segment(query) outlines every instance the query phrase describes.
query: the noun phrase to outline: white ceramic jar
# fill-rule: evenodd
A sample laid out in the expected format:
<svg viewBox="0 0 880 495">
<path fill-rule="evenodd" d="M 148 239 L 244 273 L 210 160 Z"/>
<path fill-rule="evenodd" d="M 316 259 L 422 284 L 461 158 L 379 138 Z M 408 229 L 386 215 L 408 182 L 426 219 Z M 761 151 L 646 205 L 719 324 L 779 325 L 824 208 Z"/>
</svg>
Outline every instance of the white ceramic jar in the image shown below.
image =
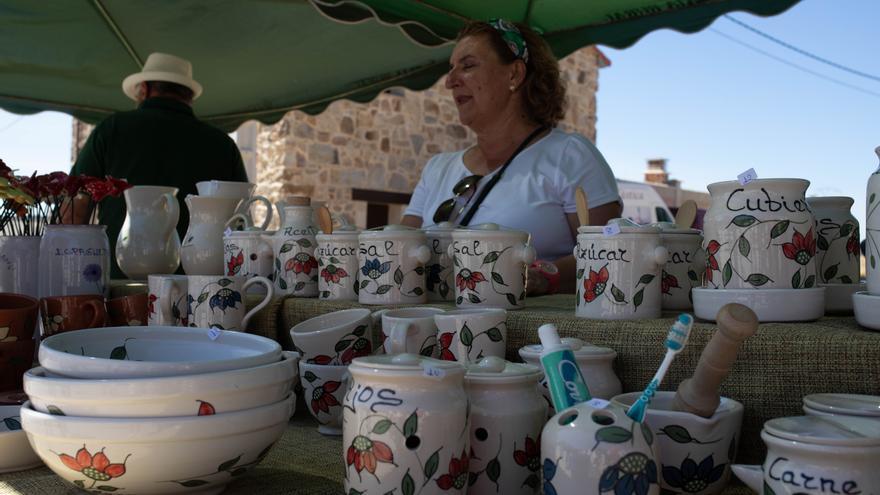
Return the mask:
<svg viewBox="0 0 880 495">
<path fill-rule="evenodd" d="M 469 427 L 467 398 L 463 386 L 465 369 L 460 364 L 407 354 L 385 355 L 356 358 L 349 367 L 351 378 L 343 402 L 343 454 L 345 474 L 344 493 L 419 493 L 416 487 L 426 487 L 421 493 L 444 493 L 462 495 L 466 493 L 469 474 Z"/>
<path fill-rule="evenodd" d="M 388 225 L 380 228 L 363 231 L 359 234 L 358 262 L 360 267 L 358 300 L 362 304 L 380 305 L 399 304 L 420 304 L 427 302 L 425 266 L 431 259 L 431 252 L 427 245 L 426 237 L 423 231 L 400 225 Z"/>
<path fill-rule="evenodd" d="M 458 307 L 496 307 L 509 310 L 522 309 L 525 304 L 525 285 L 528 266 L 535 260 L 536 254 L 534 249 L 529 243 L 530 236 L 528 232 L 510 229 L 493 223 L 488 223 L 465 228 L 455 229 L 452 233 L 452 243 L 448 249 L 448 254 L 453 260 L 455 299 Z"/>
<path fill-rule="evenodd" d="M 470 450 L 473 454 L 469 467 L 471 476 L 467 493 L 471 495 L 494 495 L 500 493 L 507 495 L 536 495 L 540 493 L 540 435 L 546 420 L 546 404 L 537 390 L 537 382 L 542 374 L 539 368 L 528 364 L 509 363 L 498 357 L 488 357 L 468 367 L 465 377 L 465 386 L 470 406 Z"/>
<path fill-rule="evenodd" d="M 27 295 L 32 297 L 39 298 L 40 248 L 41 236 L 20 236 L 0 235 L 0 292 L 7 292 Z"/>
<path fill-rule="evenodd" d="M 880 259 L 880 223 L 880 192 L 880 166 L 870 177 L 867 186 L 866 219 L 866 253 L 867 289 L 870 294 L 880 295 Z M 880 158 L 880 146 L 875 151 Z"/>
<path fill-rule="evenodd" d="M 175 273 L 180 263 L 180 241 L 176 229 L 179 217 L 180 207 L 176 196 L 178 189 L 173 187 L 153 186 L 134 186 L 124 191 L 126 206 L 126 216 L 118 236 L 115 248 L 115 254 L 118 265 L 128 278 L 136 280 L 145 280 L 149 274 Z"/>
<path fill-rule="evenodd" d="M 426 267 L 426 288 L 429 302 L 438 301 L 451 301 L 455 300 L 454 285 L 455 275 L 448 252 L 449 246 L 452 242 L 452 232 L 455 226 L 449 222 L 444 222 L 424 229 L 428 245 L 431 250 L 431 258 Z"/>
<path fill-rule="evenodd" d="M 181 263 L 183 268 L 187 275 L 217 275 L 225 273 L 223 258 L 223 235 L 227 222 L 233 214 L 240 199 L 236 198 L 208 197 L 189 195 L 184 199 L 189 209 L 189 225 L 180 249 Z"/>
<path fill-rule="evenodd" d="M 663 310 L 674 310 L 679 311 L 688 310 L 693 307 L 692 289 L 701 286 L 701 276 L 705 273 L 706 259 L 705 254 L 702 249 L 702 231 L 695 229 L 679 229 L 673 224 L 658 225 L 661 229 L 661 244 L 668 250 L 668 256 L 660 277 L 661 291 L 661 305 Z"/>
<path fill-rule="evenodd" d="M 41 265 L 39 273 L 40 279 L 40 297 L 91 294 L 103 294 L 106 298 L 109 294 L 109 274 L 110 264 L 109 241 L 106 234 L 106 227 L 102 225 L 47 225 L 40 244 L 39 258 Z"/>
<path fill-rule="evenodd" d="M 849 197 L 809 197 L 807 202 L 813 212 L 816 225 L 816 252 L 817 274 L 819 282 L 823 284 L 857 284 L 860 279 L 860 236 L 858 220 L 849 212 L 855 200 Z"/>
<path fill-rule="evenodd" d="M 354 230 L 335 231 L 331 234 L 324 234 L 320 233 L 316 235 L 317 247 L 315 253 L 318 262 L 319 272 L 318 286 L 320 299 L 324 300 L 345 301 L 357 301 L 359 288 L 358 239 L 359 231 Z"/>
<path fill-rule="evenodd" d="M 298 198 L 302 205 L 285 206 L 284 223 L 272 237 L 274 257 L 274 281 L 276 292 L 280 295 L 288 294 L 297 297 L 316 297 L 318 293 L 319 266 L 315 256 L 317 227 L 312 222 L 313 210 L 309 203 L 309 198 Z"/>
<path fill-rule="evenodd" d="M 619 232 L 608 236 L 600 226 L 585 226 L 578 229 L 577 243 L 574 250 L 577 265 L 576 282 L 576 315 L 583 318 L 604 319 L 630 319 L 659 318 L 661 314 L 661 272 L 667 260 L 667 249 L 661 245 L 660 231 L 657 227 L 618 226 Z"/>
</svg>

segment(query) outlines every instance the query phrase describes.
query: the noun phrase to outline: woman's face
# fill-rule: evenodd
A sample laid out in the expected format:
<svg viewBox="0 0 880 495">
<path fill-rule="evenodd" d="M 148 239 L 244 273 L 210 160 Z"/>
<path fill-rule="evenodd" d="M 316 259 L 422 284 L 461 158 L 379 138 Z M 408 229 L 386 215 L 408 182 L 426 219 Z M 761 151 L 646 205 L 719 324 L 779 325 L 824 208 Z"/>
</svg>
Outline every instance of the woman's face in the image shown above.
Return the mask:
<svg viewBox="0 0 880 495">
<path fill-rule="evenodd" d="M 506 114 L 505 110 L 512 102 L 514 93 L 510 88 L 514 82 L 514 64 L 504 65 L 490 45 L 485 35 L 476 35 L 463 38 L 456 44 L 450 59 L 450 69 L 445 82 L 446 88 L 451 90 L 459 115 L 460 123 L 477 131 L 491 124 L 494 119 Z"/>
</svg>

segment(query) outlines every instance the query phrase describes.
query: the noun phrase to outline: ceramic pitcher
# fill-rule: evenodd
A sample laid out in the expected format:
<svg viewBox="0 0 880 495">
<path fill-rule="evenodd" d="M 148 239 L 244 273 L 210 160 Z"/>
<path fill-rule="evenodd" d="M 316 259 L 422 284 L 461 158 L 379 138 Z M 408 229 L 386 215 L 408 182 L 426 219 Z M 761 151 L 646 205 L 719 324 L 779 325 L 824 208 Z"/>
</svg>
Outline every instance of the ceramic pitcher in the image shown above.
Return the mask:
<svg viewBox="0 0 880 495">
<path fill-rule="evenodd" d="M 258 203 L 263 204 L 267 212 L 264 221 L 258 229 L 265 230 L 273 219 L 273 212 L 272 203 L 266 198 L 262 196 L 252 194 L 256 186 L 254 183 L 231 181 L 210 180 L 196 183 L 198 194 L 205 197 L 234 198 L 240 200 L 234 212 L 244 221 L 244 226 L 247 228 L 253 226 L 253 221 L 250 212 L 250 208 L 253 204 Z"/>
<path fill-rule="evenodd" d="M 866 239 L 866 256 L 867 288 L 869 293 L 880 296 L 880 268 L 878 264 L 880 256 L 880 212 L 878 208 L 880 204 L 880 166 L 870 177 L 867 188 Z M 880 158 L 880 146 L 875 151 Z"/>
<path fill-rule="evenodd" d="M 189 226 L 181 246 L 181 261 L 184 271 L 189 275 L 217 275 L 225 273 L 223 255 L 223 235 L 227 222 L 234 212 L 239 199 L 235 198 L 211 197 L 189 195 L 184 199 L 189 209 L 190 219 Z"/>
<path fill-rule="evenodd" d="M 809 197 L 807 202 L 813 212 L 816 224 L 816 252 L 817 274 L 819 282 L 823 284 L 851 284 L 858 283 L 860 279 L 860 237 L 858 220 L 849 212 L 855 200 L 849 197 Z"/>
<path fill-rule="evenodd" d="M 702 250 L 702 232 L 696 229 L 680 229 L 671 224 L 661 224 L 661 243 L 668 251 L 667 259 L 660 278 L 661 290 L 661 301 L 662 309 L 682 311 L 692 309 L 693 303 L 692 288 L 701 286 L 701 275 L 705 272 L 706 259 L 705 254 Z"/>
<path fill-rule="evenodd" d="M 0 240 L 0 292 L 22 294 L 33 297 L 39 297 L 40 246 L 41 236 L 17 236 L 1 235 Z"/>
<path fill-rule="evenodd" d="M 460 307 L 480 306 L 507 309 L 523 309 L 525 301 L 525 285 L 527 268 L 535 259 L 536 254 L 534 248 L 530 245 L 528 232 L 510 229 L 493 223 L 488 223 L 454 230 L 448 253 L 453 260 L 453 269 L 455 273 L 455 284 L 456 304 Z"/>
<path fill-rule="evenodd" d="M 449 246 L 452 241 L 452 232 L 455 226 L 448 222 L 424 228 L 428 245 L 431 250 L 431 258 L 426 267 L 426 287 L 429 301 L 452 301 L 456 298 L 453 288 L 455 274 L 448 253 Z"/>
<path fill-rule="evenodd" d="M 350 378 L 343 404 L 343 455 L 345 474 L 344 493 L 454 494 L 465 495 L 469 474 L 469 428 L 467 400 L 463 386 L 464 369 L 460 364 L 407 354 L 385 355 L 356 358 L 349 367 Z"/>
<path fill-rule="evenodd" d="M 176 229 L 180 212 L 177 196 L 178 188 L 158 186 L 135 186 L 123 191 L 127 210 L 126 217 L 118 236 L 115 251 L 116 261 L 129 279 L 142 280 L 151 274 L 175 273 L 180 263 L 180 242 Z"/>
<path fill-rule="evenodd" d="M 318 280 L 320 270 L 315 256 L 317 228 L 313 222 L 313 211 L 308 198 L 300 198 L 303 204 L 285 207 L 285 222 L 272 237 L 274 257 L 274 280 L 276 292 L 280 295 L 289 294 L 298 297 L 316 297 L 318 293 Z"/>
<path fill-rule="evenodd" d="M 109 241 L 106 234 L 106 227 L 102 225 L 47 225 L 40 244 L 40 297 L 88 294 L 102 294 L 106 297 L 109 293 Z"/>
<path fill-rule="evenodd" d="M 331 234 L 316 234 L 317 243 L 316 256 L 320 272 L 318 282 L 319 298 L 324 300 L 351 301 L 357 301 L 359 288 L 358 240 L 359 230 L 335 231 Z"/>
<path fill-rule="evenodd" d="M 359 236 L 359 246 L 358 259 L 360 267 L 359 300 L 360 304 L 417 304 L 426 302 L 425 265 L 431 258 L 430 250 L 427 246 L 425 234 L 421 231 L 400 225 L 389 225 L 376 229 L 362 231 Z"/>
<path fill-rule="evenodd" d="M 704 218 L 704 236 L 703 247 L 707 257 L 707 266 L 703 280 L 703 287 L 715 289 L 807 289 L 816 287 L 817 279 L 815 258 L 817 241 L 813 216 L 805 199 L 805 193 L 810 182 L 802 179 L 756 179 L 743 186 L 737 181 L 713 183 L 708 186 L 711 197 L 711 205 Z"/>
<path fill-rule="evenodd" d="M 546 420 L 546 405 L 535 384 L 542 373 L 539 368 L 526 364 L 509 363 L 498 357 L 489 357 L 469 366 L 465 378 L 465 386 L 471 410 L 470 444 L 473 457 L 470 461 L 469 495 L 493 495 L 501 493 L 508 495 L 536 495 L 540 493 L 540 435 Z"/>
<path fill-rule="evenodd" d="M 577 265 L 576 282 L 576 313 L 577 317 L 600 319 L 630 319 L 659 318 L 661 314 L 661 275 L 668 256 L 666 248 L 660 245 L 660 229 L 653 227 L 625 226 L 618 228 L 619 232 L 609 235 L 604 232 L 603 227 L 585 226 L 578 229 L 577 243 L 574 250 Z"/>
</svg>

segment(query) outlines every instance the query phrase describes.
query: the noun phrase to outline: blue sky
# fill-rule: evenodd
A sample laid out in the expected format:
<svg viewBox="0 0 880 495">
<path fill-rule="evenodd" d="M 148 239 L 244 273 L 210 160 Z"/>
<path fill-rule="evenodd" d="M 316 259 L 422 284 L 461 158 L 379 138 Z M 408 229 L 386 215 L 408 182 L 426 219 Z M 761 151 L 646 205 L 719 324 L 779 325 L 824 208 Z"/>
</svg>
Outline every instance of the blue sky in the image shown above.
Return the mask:
<svg viewBox="0 0 880 495">
<path fill-rule="evenodd" d="M 603 47 L 613 64 L 600 72 L 598 100 L 598 145 L 620 178 L 641 180 L 647 158 L 662 157 L 669 159 L 669 172 L 689 189 L 702 189 L 711 182 L 734 179 L 738 173 L 753 167 L 760 177 L 803 177 L 813 182 L 807 194 L 853 196 L 857 201 L 852 211 L 863 220 L 866 178 L 879 164 L 873 150 L 880 142 L 880 82 L 858 77 L 816 62 L 766 40 L 721 17 L 707 30 L 690 35 L 667 30 L 651 33 L 629 49 L 619 50 Z M 876 53 L 880 0 L 804 0 L 779 16 L 764 18 L 738 12 L 731 16 L 802 49 L 866 73 L 880 76 L 880 58 Z M 0 156 L 23 173 L 68 169 L 70 162 L 71 121 L 69 116 L 50 112 L 24 117 L 0 111 Z M 806 69 L 877 94 L 868 94 L 816 77 L 730 41 L 715 30 Z"/>
</svg>

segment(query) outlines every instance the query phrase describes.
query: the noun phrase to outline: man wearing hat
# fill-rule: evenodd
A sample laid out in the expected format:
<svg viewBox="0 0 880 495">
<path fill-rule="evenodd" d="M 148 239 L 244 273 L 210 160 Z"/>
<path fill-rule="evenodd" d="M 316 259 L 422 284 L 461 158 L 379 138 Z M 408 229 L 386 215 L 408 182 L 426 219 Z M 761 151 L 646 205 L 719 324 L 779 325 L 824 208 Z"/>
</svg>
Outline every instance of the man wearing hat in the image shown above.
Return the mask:
<svg viewBox="0 0 880 495">
<path fill-rule="evenodd" d="M 71 173 L 101 177 L 108 175 L 125 179 L 133 185 L 164 185 L 178 188 L 181 213 L 177 229 L 182 240 L 188 226 L 189 216 L 184 199 L 189 194 L 196 194 L 195 182 L 212 179 L 244 182 L 248 180 L 240 153 L 234 141 L 222 131 L 198 120 L 190 105 L 202 92 L 202 86 L 192 78 L 192 67 L 189 61 L 169 54 L 151 53 L 147 59 L 142 71 L 126 77 L 121 85 L 124 93 L 139 104 L 137 109 L 113 114 L 99 123 L 90 135 L 73 166 Z M 124 198 L 106 198 L 99 205 L 99 222 L 106 226 L 112 254 L 126 213 Z M 112 278 L 124 277 L 111 254 Z"/>
</svg>

